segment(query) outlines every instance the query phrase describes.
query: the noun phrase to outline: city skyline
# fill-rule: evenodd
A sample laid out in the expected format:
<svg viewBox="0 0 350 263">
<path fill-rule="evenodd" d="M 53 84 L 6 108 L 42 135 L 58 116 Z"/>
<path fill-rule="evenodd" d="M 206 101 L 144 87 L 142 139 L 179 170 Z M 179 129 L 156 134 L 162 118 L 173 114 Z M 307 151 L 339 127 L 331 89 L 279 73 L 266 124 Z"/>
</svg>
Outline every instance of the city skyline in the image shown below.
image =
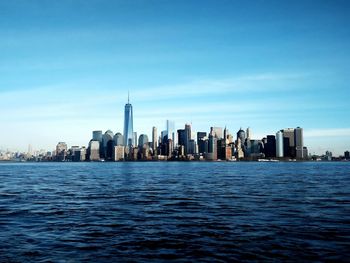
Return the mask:
<svg viewBox="0 0 350 263">
<path fill-rule="evenodd" d="M 86 3 L 81 1 L 53 3 L 38 1 L 27 3 L 20 1 L 5 1 L 0 4 L 0 9 L 4 11 L 0 18 L 1 48 L 0 72 L 2 76 L 0 83 L 0 121 L 1 133 L 0 148 L 27 151 L 29 143 L 35 149 L 53 150 L 59 140 L 65 141 L 70 145 L 86 145 L 93 129 L 123 133 L 123 110 L 129 89 L 134 111 L 134 131 L 152 138 L 152 126 L 157 127 L 159 133 L 164 129 L 166 119 L 175 121 L 175 130 L 183 127 L 185 123 L 192 123 L 193 131 L 208 131 L 208 126 L 227 127 L 233 132 L 241 127 L 251 127 L 254 138 L 261 138 L 287 127 L 304 127 L 304 144 L 308 146 L 310 153 L 322 154 L 328 150 L 339 156 L 350 148 L 350 125 L 346 122 L 347 116 L 350 50 L 349 24 L 348 17 L 350 4 L 345 1 L 320 1 L 316 4 L 311 1 L 257 2 L 252 3 L 203 1 L 200 6 L 195 2 L 179 2 L 153 1 L 150 5 L 143 2 L 93 1 Z"/>
</svg>

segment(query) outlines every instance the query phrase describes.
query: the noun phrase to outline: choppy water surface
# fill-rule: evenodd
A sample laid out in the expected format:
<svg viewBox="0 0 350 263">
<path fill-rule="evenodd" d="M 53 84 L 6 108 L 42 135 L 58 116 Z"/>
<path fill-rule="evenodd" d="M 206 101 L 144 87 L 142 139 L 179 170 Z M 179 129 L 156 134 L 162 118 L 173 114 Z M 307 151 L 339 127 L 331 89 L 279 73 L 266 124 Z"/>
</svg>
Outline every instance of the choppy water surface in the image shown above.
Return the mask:
<svg viewBox="0 0 350 263">
<path fill-rule="evenodd" d="M 0 261 L 64 262 L 89 261 L 163 261 L 176 258 L 181 261 L 272 261 L 297 261 L 332 260 L 349 261 L 350 254 L 350 163 L 194 163 L 149 162 L 145 163 L 44 163 L 0 164 Z"/>
</svg>

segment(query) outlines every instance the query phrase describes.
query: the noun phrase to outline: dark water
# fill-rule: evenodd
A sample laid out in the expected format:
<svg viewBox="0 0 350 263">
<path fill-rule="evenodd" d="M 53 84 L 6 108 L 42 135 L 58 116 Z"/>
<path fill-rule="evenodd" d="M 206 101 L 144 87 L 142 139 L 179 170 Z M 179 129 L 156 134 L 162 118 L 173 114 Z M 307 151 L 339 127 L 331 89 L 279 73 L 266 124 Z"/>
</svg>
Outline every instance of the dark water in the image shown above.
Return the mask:
<svg viewBox="0 0 350 263">
<path fill-rule="evenodd" d="M 50 163 L 0 164 L 0 261 L 67 262 L 162 261 L 173 259 L 180 261 L 205 261 L 209 262 L 246 261 L 323 261 L 327 260 L 350 261 L 350 163 L 168 163 Z"/>
</svg>

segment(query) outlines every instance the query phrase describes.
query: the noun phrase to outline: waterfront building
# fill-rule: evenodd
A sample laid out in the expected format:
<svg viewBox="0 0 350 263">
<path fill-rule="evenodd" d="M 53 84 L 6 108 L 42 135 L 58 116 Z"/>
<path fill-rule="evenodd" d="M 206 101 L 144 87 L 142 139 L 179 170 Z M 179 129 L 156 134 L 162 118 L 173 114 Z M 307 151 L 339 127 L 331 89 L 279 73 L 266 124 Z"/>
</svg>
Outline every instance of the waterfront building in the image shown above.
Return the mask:
<svg viewBox="0 0 350 263">
<path fill-rule="evenodd" d="M 185 144 L 184 143 L 185 149 L 185 155 L 189 154 L 190 151 L 189 146 L 190 148 L 189 143 L 191 139 L 191 125 L 189 124 L 185 124 L 185 138 L 184 142 Z"/>
<path fill-rule="evenodd" d="M 283 133 L 282 131 L 278 131 L 276 134 L 276 157 L 280 158 L 284 157 L 284 147 L 283 143 L 284 143 L 283 137 Z"/>
<path fill-rule="evenodd" d="M 237 140 L 240 139 L 242 145 L 244 143 L 246 138 L 245 131 L 240 128 L 240 129 L 237 133 Z"/>
<path fill-rule="evenodd" d="M 282 130 L 283 134 L 283 145 L 284 157 L 296 158 L 295 149 L 295 129 L 291 128 L 287 128 Z"/>
<path fill-rule="evenodd" d="M 246 130 L 246 139 L 250 140 L 251 138 L 252 140 L 252 136 L 250 127 L 249 126 Z"/>
<path fill-rule="evenodd" d="M 185 134 L 185 130 L 183 129 L 179 129 L 178 131 L 177 129 L 178 137 L 178 145 L 182 145 L 185 146 L 185 141 L 186 137 Z"/>
<path fill-rule="evenodd" d="M 213 134 L 211 135 L 218 139 L 222 139 L 223 137 L 223 131 L 221 127 L 211 127 L 210 130 L 210 134 Z"/>
<path fill-rule="evenodd" d="M 226 160 L 226 142 L 224 138 L 220 139 L 217 139 L 217 158 L 221 160 Z"/>
<path fill-rule="evenodd" d="M 125 148 L 125 147 L 121 145 L 116 145 L 118 146 L 114 146 L 113 156 L 113 160 L 115 161 L 119 161 L 124 160 Z"/>
<path fill-rule="evenodd" d="M 157 155 L 157 148 L 158 144 L 157 139 L 157 129 L 158 128 L 154 127 L 152 129 L 152 144 L 153 154 L 156 155 Z"/>
<path fill-rule="evenodd" d="M 228 133 L 227 138 L 228 144 L 230 144 L 234 143 L 234 139 L 233 135 Z"/>
<path fill-rule="evenodd" d="M 132 147 L 134 148 L 131 148 L 132 153 L 131 157 L 131 161 L 132 160 L 134 161 L 138 159 L 138 148 L 136 147 Z"/>
<path fill-rule="evenodd" d="M 303 146 L 304 148 L 303 141 L 303 129 L 299 127 L 297 127 L 294 131 L 295 148 L 296 158 L 298 159 L 302 159 L 308 156 L 303 156 Z"/>
<path fill-rule="evenodd" d="M 172 139 L 168 139 L 166 145 L 167 145 L 166 149 L 167 148 L 166 154 L 169 160 L 172 156 L 173 151 L 174 153 L 174 144 Z"/>
<path fill-rule="evenodd" d="M 142 134 L 139 136 L 138 145 L 139 149 L 142 149 L 145 144 L 148 145 L 148 136 L 146 134 Z"/>
<path fill-rule="evenodd" d="M 92 140 L 96 141 L 100 141 L 98 142 L 102 143 L 102 136 L 103 138 L 102 131 L 100 130 L 95 130 L 97 131 L 93 131 L 92 134 Z"/>
<path fill-rule="evenodd" d="M 185 152 L 184 145 L 179 145 L 178 150 L 178 154 L 179 158 L 184 158 L 185 156 Z"/>
<path fill-rule="evenodd" d="M 149 144 L 144 144 L 140 153 L 141 153 L 140 159 L 145 160 L 150 160 L 151 158 L 150 154 L 151 150 L 150 149 Z"/>
<path fill-rule="evenodd" d="M 207 153 L 208 151 L 208 149 L 206 147 L 207 133 L 205 132 L 197 132 L 197 139 L 198 153 L 203 154 L 203 153 Z"/>
<path fill-rule="evenodd" d="M 238 136 L 236 144 L 236 157 L 237 159 L 241 159 L 244 158 L 244 152 L 242 148 L 242 142 L 240 136 Z"/>
<path fill-rule="evenodd" d="M 324 160 L 329 161 L 333 160 L 332 159 L 332 152 L 330 151 L 326 151 L 324 158 Z"/>
<path fill-rule="evenodd" d="M 166 143 L 167 139 L 168 139 L 167 130 L 163 130 L 162 132 L 161 130 L 161 138 L 160 143 Z"/>
<path fill-rule="evenodd" d="M 71 151 L 71 160 L 74 162 L 78 162 L 85 161 L 87 152 L 85 147 L 72 146 Z"/>
<path fill-rule="evenodd" d="M 212 133 L 209 135 L 208 146 L 208 153 L 206 155 L 206 159 L 209 160 L 217 160 L 217 139 Z"/>
<path fill-rule="evenodd" d="M 123 146 L 124 144 L 124 138 L 122 134 L 118 132 L 118 133 L 115 134 L 113 138 L 114 142 L 114 145 L 117 146 Z"/>
<path fill-rule="evenodd" d="M 270 158 L 276 157 L 276 137 L 273 135 L 267 135 L 266 141 L 264 147 L 265 157 Z"/>
<path fill-rule="evenodd" d="M 138 136 L 137 138 L 137 132 L 133 132 L 133 140 L 132 145 L 136 147 L 138 144 L 137 140 Z"/>
<path fill-rule="evenodd" d="M 303 149 L 303 159 L 307 159 L 308 157 L 308 148 L 304 146 Z"/>
<path fill-rule="evenodd" d="M 67 152 L 67 144 L 64 142 L 59 142 L 56 146 L 56 160 L 59 161 L 64 161 L 66 160 Z"/>
<path fill-rule="evenodd" d="M 113 141 L 114 136 L 113 132 L 110 130 L 108 130 L 103 134 L 102 139 L 102 143 L 103 151 L 102 157 L 107 159 L 111 159 L 112 158 L 114 143 L 114 139 Z"/>
<path fill-rule="evenodd" d="M 172 139 L 174 145 L 176 145 L 175 127 L 175 125 L 174 121 L 166 120 L 166 131 L 168 138 L 168 139 Z"/>
<path fill-rule="evenodd" d="M 88 151 L 89 152 L 88 157 L 90 161 L 99 161 L 100 159 L 100 143 L 101 142 L 92 140 L 89 142 L 89 146 Z"/>
<path fill-rule="evenodd" d="M 133 123 L 133 110 L 132 106 L 129 102 L 129 93 L 128 96 L 128 102 L 125 106 L 124 115 L 124 134 L 123 132 L 124 138 L 124 145 L 130 147 L 134 144 L 135 146 L 136 144 L 136 139 L 134 138 Z"/>
<path fill-rule="evenodd" d="M 349 151 L 345 151 L 344 153 L 344 157 L 347 161 L 348 160 L 350 159 L 350 155 Z"/>
<path fill-rule="evenodd" d="M 225 146 L 225 159 L 227 160 L 231 160 L 233 155 L 232 152 L 232 147 L 230 146 Z"/>
<path fill-rule="evenodd" d="M 263 142 L 260 140 L 249 139 L 247 138 L 245 142 L 245 157 L 255 158 L 260 157 L 263 151 L 264 145 L 263 147 Z"/>
<path fill-rule="evenodd" d="M 29 157 L 33 156 L 33 149 L 31 144 L 28 145 L 28 150 L 27 154 Z"/>
<path fill-rule="evenodd" d="M 188 153 L 186 154 L 196 154 L 197 152 L 197 148 L 196 141 L 194 139 L 190 139 L 192 140 L 189 140 L 188 149 Z"/>
<path fill-rule="evenodd" d="M 79 146 L 71 146 L 70 150 L 69 148 L 69 152 L 70 160 L 72 161 L 76 161 L 74 162 L 81 161 L 77 158 L 76 153 L 77 152 L 78 152 L 80 148 Z"/>
<path fill-rule="evenodd" d="M 251 140 L 248 140 L 246 137 L 245 142 L 242 143 L 242 146 L 244 147 L 242 147 L 245 154 L 245 157 L 250 157 L 251 144 Z"/>
</svg>

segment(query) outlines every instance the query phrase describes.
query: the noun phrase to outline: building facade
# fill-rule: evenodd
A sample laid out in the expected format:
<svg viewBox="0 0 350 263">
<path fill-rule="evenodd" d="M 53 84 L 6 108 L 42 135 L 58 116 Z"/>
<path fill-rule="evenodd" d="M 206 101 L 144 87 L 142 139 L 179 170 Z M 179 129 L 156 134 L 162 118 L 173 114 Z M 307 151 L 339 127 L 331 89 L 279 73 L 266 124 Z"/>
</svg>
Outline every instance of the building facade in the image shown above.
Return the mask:
<svg viewBox="0 0 350 263">
<path fill-rule="evenodd" d="M 128 102 L 125 106 L 124 117 L 124 134 L 123 132 L 124 138 L 124 145 L 130 147 L 133 145 L 135 145 L 136 138 L 134 138 L 133 123 L 133 110 L 132 106 L 129 102 L 129 95 L 128 97 Z"/>
</svg>

